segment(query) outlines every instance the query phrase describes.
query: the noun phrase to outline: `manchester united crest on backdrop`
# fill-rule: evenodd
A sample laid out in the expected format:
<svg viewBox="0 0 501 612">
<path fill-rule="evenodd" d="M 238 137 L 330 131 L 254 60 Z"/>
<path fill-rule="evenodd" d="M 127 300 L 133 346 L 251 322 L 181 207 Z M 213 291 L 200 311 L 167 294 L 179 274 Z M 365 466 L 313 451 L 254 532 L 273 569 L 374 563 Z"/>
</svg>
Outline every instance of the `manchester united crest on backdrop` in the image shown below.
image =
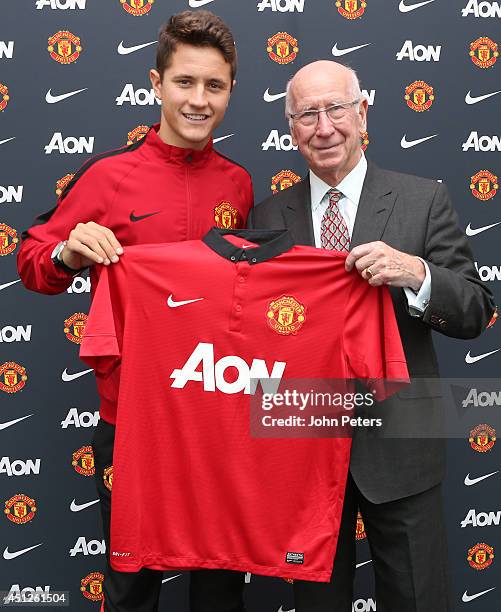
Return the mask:
<svg viewBox="0 0 501 612">
<path fill-rule="evenodd" d="M 75 62 L 78 58 L 82 50 L 81 42 L 79 37 L 68 31 L 60 31 L 48 38 L 48 50 L 53 60 L 65 65 Z"/>
<path fill-rule="evenodd" d="M 286 32 L 279 32 L 268 39 L 267 51 L 270 58 L 277 63 L 282 64 L 287 64 L 295 60 L 299 50 L 298 45 L 298 41 Z"/>
</svg>

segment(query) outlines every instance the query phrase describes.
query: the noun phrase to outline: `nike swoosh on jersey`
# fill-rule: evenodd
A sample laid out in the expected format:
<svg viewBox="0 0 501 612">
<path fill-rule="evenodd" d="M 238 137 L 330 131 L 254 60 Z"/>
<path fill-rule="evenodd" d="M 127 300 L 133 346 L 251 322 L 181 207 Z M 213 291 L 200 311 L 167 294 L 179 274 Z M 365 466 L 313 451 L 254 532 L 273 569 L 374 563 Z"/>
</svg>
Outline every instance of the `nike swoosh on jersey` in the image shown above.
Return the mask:
<svg viewBox="0 0 501 612">
<path fill-rule="evenodd" d="M 2 423 L 0 423 L 0 430 L 2 430 L 7 429 L 7 428 L 32 416 L 34 415 L 32 414 L 23 417 Z"/>
<path fill-rule="evenodd" d="M 9 552 L 8 547 L 6 547 L 3 553 L 3 558 L 6 560 L 11 560 L 20 556 L 42 545 L 44 543 L 41 543 L 36 545 L 14 552 Z"/>
<path fill-rule="evenodd" d="M 213 139 L 213 144 L 215 144 L 233 136 L 235 135 L 233 134 L 228 134 L 228 135 L 216 138 Z"/>
<path fill-rule="evenodd" d="M 358 563 L 356 565 L 356 569 L 357 569 L 367 564 L 372 562 L 372 559 L 364 562 Z"/>
<path fill-rule="evenodd" d="M 471 356 L 469 351 L 465 358 L 465 362 L 468 364 L 472 364 L 485 358 L 497 352 L 501 349 L 497 349 L 477 356 Z"/>
<path fill-rule="evenodd" d="M 134 211 L 132 211 L 130 215 L 130 221 L 132 222 L 136 222 L 152 216 L 158 214 L 159 214 L 160 210 L 155 212 L 137 216 L 134 215 Z"/>
<path fill-rule="evenodd" d="M 472 90 L 468 91 L 465 97 L 465 101 L 468 105 L 475 104 L 491 97 L 500 93 L 501 93 L 501 90 L 487 94 L 479 96 L 471 96 L 471 91 Z"/>
<path fill-rule="evenodd" d="M 215 0 L 189 0 L 189 6 L 192 8 L 196 8 L 204 6 L 214 1 Z"/>
<path fill-rule="evenodd" d="M 45 99 L 47 103 L 51 104 L 59 102 L 65 99 L 80 93 L 88 89 L 88 88 L 81 89 L 70 92 L 63 94 L 53 96 L 50 89 L 48 90 Z"/>
<path fill-rule="evenodd" d="M 179 574 L 174 576 L 166 578 L 162 580 L 162 584 L 166 583 L 167 582 L 175 579 L 181 576 L 181 574 Z"/>
<path fill-rule="evenodd" d="M 406 133 L 402 138 L 400 143 L 401 147 L 405 149 L 413 147 L 437 136 L 438 134 L 433 135 L 426 137 L 410 141 L 406 141 Z"/>
<path fill-rule="evenodd" d="M 247 245 L 246 244 L 242 244 L 242 248 L 245 249 L 251 248 L 255 248 L 255 245 L 251 244 Z"/>
<path fill-rule="evenodd" d="M 332 49 L 332 54 L 336 57 L 342 56 L 362 48 L 368 46 L 373 43 L 368 43 L 348 48 L 344 49 L 339 49 L 337 48 L 337 44 L 336 42 Z"/>
<path fill-rule="evenodd" d="M 90 369 L 71 374 L 68 373 L 66 367 L 65 369 L 62 373 L 61 377 L 64 382 L 68 382 L 74 380 L 87 374 L 93 371 L 92 367 L 91 369 Z"/>
<path fill-rule="evenodd" d="M 471 228 L 471 224 L 469 223 L 466 229 L 466 235 L 469 236 L 474 236 L 498 225 L 501 224 L 501 222 L 497 222 L 492 224 L 475 229 Z"/>
<path fill-rule="evenodd" d="M 436 0 L 427 0 L 411 5 L 407 5 L 404 0 L 401 0 L 400 4 L 399 5 L 399 11 L 403 13 L 409 12 L 435 1 Z"/>
<path fill-rule="evenodd" d="M 70 505 L 70 510 L 73 512 L 78 512 L 87 508 L 97 503 L 101 500 L 97 499 L 83 504 L 77 504 L 75 499 L 73 499 Z"/>
<path fill-rule="evenodd" d="M 4 144 L 16 138 L 17 137 L 10 137 L 12 138 L 8 138 L 0 141 L 0 145 Z"/>
<path fill-rule="evenodd" d="M 157 43 L 157 40 L 137 45 L 129 47 L 124 46 L 124 41 L 122 40 L 119 44 L 117 48 L 117 53 L 123 55 L 127 55 L 149 46 Z"/>
<path fill-rule="evenodd" d="M 464 484 L 467 486 L 471 486 L 476 484 L 481 481 L 486 479 L 500 472 L 499 471 L 499 470 L 494 472 L 475 478 L 471 479 L 469 473 L 467 475 L 464 480 Z"/>
<path fill-rule="evenodd" d="M 284 92 L 277 94 L 270 94 L 269 92 L 269 88 L 263 93 L 263 98 L 265 102 L 273 102 L 277 100 L 286 96 L 286 92 Z"/>
<path fill-rule="evenodd" d="M 19 278 L 18 280 L 16 280 L 0 285 L 0 291 L 14 284 L 21 282 Z"/>
<path fill-rule="evenodd" d="M 189 300 L 181 301 L 174 301 L 173 298 L 172 294 L 167 298 L 167 303 L 169 307 L 174 308 L 186 305 L 192 303 L 200 301 L 204 299 L 203 297 Z"/>
<path fill-rule="evenodd" d="M 475 594 L 473 595 L 468 595 L 467 591 L 465 591 L 462 597 L 462 601 L 466 603 L 478 598 L 495 589 L 497 587 L 493 587 L 491 588 L 486 590 Z"/>
</svg>

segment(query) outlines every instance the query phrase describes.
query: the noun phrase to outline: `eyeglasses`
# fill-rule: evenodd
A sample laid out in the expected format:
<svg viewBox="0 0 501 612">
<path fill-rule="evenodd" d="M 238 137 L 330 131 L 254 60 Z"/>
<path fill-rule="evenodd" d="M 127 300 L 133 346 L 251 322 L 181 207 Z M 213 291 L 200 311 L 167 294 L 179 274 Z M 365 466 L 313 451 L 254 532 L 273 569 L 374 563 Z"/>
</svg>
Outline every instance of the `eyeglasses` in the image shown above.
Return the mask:
<svg viewBox="0 0 501 612">
<path fill-rule="evenodd" d="M 320 112 L 325 112 L 330 121 L 334 123 L 341 121 L 346 116 L 348 109 L 358 103 L 361 100 L 357 100 L 350 102 L 336 104 L 320 109 L 311 109 L 296 113 L 292 113 L 289 115 L 292 120 L 306 127 L 317 125 Z"/>
</svg>

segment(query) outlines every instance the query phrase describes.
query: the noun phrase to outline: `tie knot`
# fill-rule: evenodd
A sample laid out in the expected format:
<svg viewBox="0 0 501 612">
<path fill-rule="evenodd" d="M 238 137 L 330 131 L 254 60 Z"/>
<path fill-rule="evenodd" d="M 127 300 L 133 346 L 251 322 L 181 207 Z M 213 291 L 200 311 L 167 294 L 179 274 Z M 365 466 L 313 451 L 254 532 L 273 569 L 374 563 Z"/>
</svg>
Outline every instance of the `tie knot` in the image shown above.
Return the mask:
<svg viewBox="0 0 501 612">
<path fill-rule="evenodd" d="M 343 195 L 338 189 L 332 188 L 327 193 L 329 200 L 330 203 L 337 203 L 343 196 Z"/>
</svg>

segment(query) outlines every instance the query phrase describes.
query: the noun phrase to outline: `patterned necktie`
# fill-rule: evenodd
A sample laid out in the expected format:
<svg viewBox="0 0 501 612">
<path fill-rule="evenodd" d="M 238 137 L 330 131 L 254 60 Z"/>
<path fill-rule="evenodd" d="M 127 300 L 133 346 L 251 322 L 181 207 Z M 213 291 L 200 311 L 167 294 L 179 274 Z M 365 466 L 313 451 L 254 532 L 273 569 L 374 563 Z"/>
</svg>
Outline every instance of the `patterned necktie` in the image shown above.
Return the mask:
<svg viewBox="0 0 501 612">
<path fill-rule="evenodd" d="M 350 243 L 350 237 L 347 225 L 339 210 L 338 203 L 343 195 L 338 189 L 330 189 L 327 193 L 329 200 L 329 204 L 322 218 L 321 225 L 321 246 L 325 249 L 341 251 L 349 251 Z"/>
</svg>

